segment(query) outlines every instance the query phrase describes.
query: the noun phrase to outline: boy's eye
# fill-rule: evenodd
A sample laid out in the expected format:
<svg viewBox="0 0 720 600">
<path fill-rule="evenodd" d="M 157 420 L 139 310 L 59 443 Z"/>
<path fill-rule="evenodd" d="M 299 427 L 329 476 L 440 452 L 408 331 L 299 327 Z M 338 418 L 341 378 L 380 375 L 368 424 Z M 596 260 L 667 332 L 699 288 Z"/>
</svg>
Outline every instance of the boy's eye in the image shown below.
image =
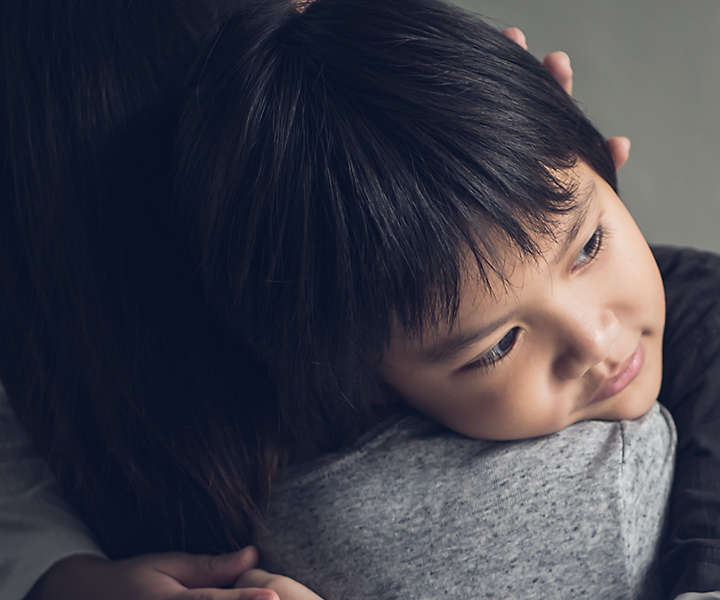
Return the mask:
<svg viewBox="0 0 720 600">
<path fill-rule="evenodd" d="M 604 245 L 605 231 L 602 225 L 599 225 L 593 234 L 579 253 L 575 263 L 574 267 L 582 266 L 591 262 L 598 256 L 603 249 Z"/>
<path fill-rule="evenodd" d="M 494 366 L 508 355 L 515 345 L 520 331 L 520 327 L 514 327 L 496 344 L 489 350 L 479 358 L 464 366 L 463 370 L 468 369 L 483 368 L 487 370 Z"/>
</svg>

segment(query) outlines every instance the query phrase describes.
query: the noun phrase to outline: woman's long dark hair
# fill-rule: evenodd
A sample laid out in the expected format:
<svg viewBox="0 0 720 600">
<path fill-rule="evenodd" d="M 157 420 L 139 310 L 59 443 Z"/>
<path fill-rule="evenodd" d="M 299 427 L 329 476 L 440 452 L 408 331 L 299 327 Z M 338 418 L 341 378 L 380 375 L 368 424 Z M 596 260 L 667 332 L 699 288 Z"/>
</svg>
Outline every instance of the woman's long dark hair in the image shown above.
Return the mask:
<svg viewBox="0 0 720 600">
<path fill-rule="evenodd" d="M 114 556 L 160 549 L 222 549 L 249 538 L 255 497 L 267 469 L 233 443 L 252 430 L 248 417 L 235 415 L 228 377 L 229 356 L 218 341 L 184 249 L 167 226 L 172 150 L 180 86 L 201 45 L 215 32 L 228 2 L 187 0 L 160 3 L 119 0 L 9 0 L 0 4 L 0 376 L 14 407 L 55 472 L 67 496 L 97 534 L 105 550 Z"/>
<path fill-rule="evenodd" d="M 394 319 L 416 334 L 429 322 L 453 317 L 468 255 L 482 274 L 498 267 L 495 243 L 511 244 L 528 257 L 537 257 L 537 235 L 551 235 L 554 215 L 573 208 L 574 191 L 553 176 L 582 158 L 614 186 L 614 169 L 602 138 L 535 59 L 470 14 L 433 0 L 317 0 L 302 11 L 286 0 L 247 0 L 208 45 L 192 74 L 174 151 L 176 85 L 198 37 L 186 20 L 143 3 L 18 0 L 3 4 L 0 110 L 2 201 L 0 217 L 2 330 L 1 375 L 16 409 L 49 459 L 65 490 L 112 556 L 161 549 L 219 551 L 251 541 L 277 465 L 343 445 L 374 421 L 389 396 L 374 372 Z M 172 155 L 178 160 L 173 193 L 168 190 Z M 202 3 L 184 3 L 202 14 Z"/>
</svg>

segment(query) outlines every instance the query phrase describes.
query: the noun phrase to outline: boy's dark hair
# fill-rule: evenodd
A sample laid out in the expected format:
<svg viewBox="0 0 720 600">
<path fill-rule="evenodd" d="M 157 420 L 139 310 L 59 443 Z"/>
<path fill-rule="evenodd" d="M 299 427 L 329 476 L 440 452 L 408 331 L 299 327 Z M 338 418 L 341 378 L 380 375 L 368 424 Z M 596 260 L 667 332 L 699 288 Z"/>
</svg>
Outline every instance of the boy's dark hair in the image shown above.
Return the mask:
<svg viewBox="0 0 720 600">
<path fill-rule="evenodd" d="M 515 247 L 523 256 L 538 257 L 537 237 L 552 235 L 554 218 L 575 206 L 574 188 L 556 179 L 557 172 L 584 160 L 615 189 L 615 169 L 604 140 L 543 66 L 527 52 L 470 13 L 434 0 L 316 0 L 299 12 L 286 3 L 258 0 L 224 26 L 201 65 L 181 123 L 178 193 L 207 293 L 220 318 L 264 362 L 270 376 L 264 393 L 247 401 L 262 403 L 279 426 L 280 447 L 314 440 L 323 449 L 347 439 L 341 423 L 360 423 L 365 410 L 372 409 L 380 387 L 370 388 L 394 318 L 411 334 L 419 334 L 428 323 L 454 318 L 468 255 L 474 258 L 482 278 L 498 268 L 499 248 Z"/>
</svg>

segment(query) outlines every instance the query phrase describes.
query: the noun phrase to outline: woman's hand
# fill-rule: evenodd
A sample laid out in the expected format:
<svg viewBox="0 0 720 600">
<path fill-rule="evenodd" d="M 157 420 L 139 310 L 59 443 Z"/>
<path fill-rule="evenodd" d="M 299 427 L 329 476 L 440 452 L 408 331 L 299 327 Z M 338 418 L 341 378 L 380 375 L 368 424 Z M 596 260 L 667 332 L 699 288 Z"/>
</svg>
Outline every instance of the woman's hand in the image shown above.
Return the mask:
<svg viewBox="0 0 720 600">
<path fill-rule="evenodd" d="M 258 555 L 254 547 L 248 547 L 239 552 L 222 555 L 193 555 L 180 553 L 148 554 L 124 560 L 108 560 L 97 556 L 85 555 L 74 555 L 59 561 L 42 577 L 24 600 L 150 600 L 278 600 L 278 594 L 271 590 L 248 586 L 243 589 L 228 589 L 239 576 L 257 565 Z"/>
<path fill-rule="evenodd" d="M 279 600 L 322 600 L 322 598 L 301 584 L 287 577 L 278 575 L 256 568 L 246 571 L 243 575 L 238 578 L 235 585 L 242 588 L 246 587 L 271 589 L 279 595 Z"/>
<path fill-rule="evenodd" d="M 555 51 L 546 55 L 542 62 L 548 70 L 568 94 L 572 96 L 573 78 L 573 73 L 569 56 L 564 51 Z M 630 140 L 625 136 L 608 138 L 607 142 L 613 161 L 618 171 L 628 159 L 630 148 Z M 528 49 L 526 38 L 522 30 L 516 27 L 511 27 L 504 30 L 503 34 L 526 50 Z"/>
</svg>

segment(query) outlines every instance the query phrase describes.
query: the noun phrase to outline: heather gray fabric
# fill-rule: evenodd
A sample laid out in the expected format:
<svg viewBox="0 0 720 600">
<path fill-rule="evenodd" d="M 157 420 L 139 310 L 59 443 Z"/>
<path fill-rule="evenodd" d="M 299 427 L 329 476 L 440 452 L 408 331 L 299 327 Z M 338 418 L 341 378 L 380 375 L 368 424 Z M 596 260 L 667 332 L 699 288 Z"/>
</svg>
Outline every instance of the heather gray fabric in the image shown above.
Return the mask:
<svg viewBox="0 0 720 600">
<path fill-rule="evenodd" d="M 272 493 L 267 532 L 258 541 L 267 568 L 300 580 L 327 600 L 411 600 L 449 598 L 598 599 L 661 598 L 653 561 L 671 481 L 676 434 L 670 415 L 656 403 L 648 414 L 636 421 L 580 423 L 541 439 L 502 443 L 471 440 L 451 433 L 432 421 L 409 415 L 383 424 L 351 450 L 285 471 Z"/>
</svg>

